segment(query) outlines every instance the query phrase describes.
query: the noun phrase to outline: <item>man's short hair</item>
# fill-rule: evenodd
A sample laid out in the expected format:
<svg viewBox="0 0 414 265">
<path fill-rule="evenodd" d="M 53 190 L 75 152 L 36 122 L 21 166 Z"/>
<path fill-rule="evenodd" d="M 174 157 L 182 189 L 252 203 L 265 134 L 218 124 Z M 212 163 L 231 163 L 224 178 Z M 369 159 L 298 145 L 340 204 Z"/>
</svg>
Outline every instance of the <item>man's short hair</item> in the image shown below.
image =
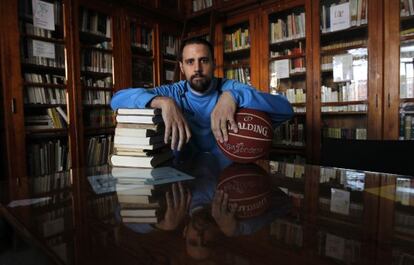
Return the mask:
<svg viewBox="0 0 414 265">
<path fill-rule="evenodd" d="M 199 44 L 207 46 L 209 51 L 212 58 L 214 57 L 214 49 L 212 44 L 208 41 L 207 40 L 200 37 L 193 37 L 184 40 L 181 45 L 179 54 L 178 55 L 178 60 L 182 62 L 183 58 L 183 51 L 185 47 L 186 46 L 192 44 Z"/>
</svg>

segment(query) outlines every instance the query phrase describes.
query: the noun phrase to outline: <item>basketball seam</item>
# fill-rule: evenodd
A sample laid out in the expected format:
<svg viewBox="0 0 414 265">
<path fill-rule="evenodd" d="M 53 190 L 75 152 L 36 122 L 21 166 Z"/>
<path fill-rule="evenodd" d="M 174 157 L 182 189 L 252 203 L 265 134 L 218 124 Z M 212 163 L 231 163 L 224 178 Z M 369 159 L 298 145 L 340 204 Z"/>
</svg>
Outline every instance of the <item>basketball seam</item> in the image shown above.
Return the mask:
<svg viewBox="0 0 414 265">
<path fill-rule="evenodd" d="M 272 127 L 270 123 L 268 121 L 261 117 L 254 114 L 241 112 L 237 112 L 239 113 L 236 113 L 236 115 L 241 115 L 241 114 L 254 116 L 255 117 L 261 120 L 266 123 L 269 127 Z"/>
<path fill-rule="evenodd" d="M 269 191 L 262 193 L 258 195 L 247 197 L 242 198 L 238 199 L 230 199 L 229 197 L 229 202 L 235 202 L 242 201 L 251 200 L 261 197 L 263 197 L 270 193 L 270 191 Z"/>
<path fill-rule="evenodd" d="M 251 139 L 256 140 L 269 142 L 273 140 L 271 139 L 263 139 L 254 137 L 241 135 L 232 133 L 229 133 L 229 135 L 230 135 L 243 138 Z"/>
</svg>

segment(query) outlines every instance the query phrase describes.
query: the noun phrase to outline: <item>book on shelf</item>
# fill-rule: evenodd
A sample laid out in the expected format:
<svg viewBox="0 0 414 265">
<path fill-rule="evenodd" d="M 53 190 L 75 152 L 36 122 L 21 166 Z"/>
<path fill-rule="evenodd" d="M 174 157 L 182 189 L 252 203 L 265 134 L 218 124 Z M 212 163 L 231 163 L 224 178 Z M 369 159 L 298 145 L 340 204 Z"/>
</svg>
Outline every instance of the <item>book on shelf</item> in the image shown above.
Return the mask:
<svg viewBox="0 0 414 265">
<path fill-rule="evenodd" d="M 146 204 L 155 203 L 160 199 L 153 196 L 143 195 L 122 195 L 118 194 L 118 202 L 123 203 L 127 203 Z"/>
<path fill-rule="evenodd" d="M 130 129 L 135 131 L 138 133 L 139 130 L 151 131 L 158 132 L 163 132 L 164 130 L 164 125 L 163 123 L 153 124 L 148 124 L 130 123 L 118 123 L 116 127 L 121 129 Z"/>
<path fill-rule="evenodd" d="M 121 209 L 120 213 L 122 217 L 153 217 L 157 216 L 160 212 L 158 209 Z"/>
<path fill-rule="evenodd" d="M 157 223 L 159 222 L 159 219 L 156 217 L 122 217 L 122 221 L 125 223 L 142 223 L 146 224 Z"/>
<path fill-rule="evenodd" d="M 145 152 L 148 150 L 156 150 L 166 146 L 167 145 L 163 142 L 159 142 L 161 143 L 156 143 L 148 145 L 136 144 L 116 144 L 114 145 L 114 149 L 118 152 L 130 152 L 138 154 L 142 154 L 140 153 Z"/>
<path fill-rule="evenodd" d="M 130 137 L 132 136 L 136 138 L 137 137 L 144 137 L 142 138 L 148 137 L 152 137 L 156 136 L 161 135 L 163 136 L 164 130 L 164 128 L 158 127 L 154 129 L 140 128 L 133 128 L 123 127 L 117 126 L 115 129 L 115 136 Z"/>
</svg>

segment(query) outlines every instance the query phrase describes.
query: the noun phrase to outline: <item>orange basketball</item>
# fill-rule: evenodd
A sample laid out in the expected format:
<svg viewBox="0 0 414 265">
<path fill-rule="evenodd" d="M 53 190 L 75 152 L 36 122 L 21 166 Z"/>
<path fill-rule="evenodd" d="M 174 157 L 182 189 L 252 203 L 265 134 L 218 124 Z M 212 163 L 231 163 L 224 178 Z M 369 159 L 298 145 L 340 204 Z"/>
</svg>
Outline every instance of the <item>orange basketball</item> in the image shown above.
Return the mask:
<svg viewBox="0 0 414 265">
<path fill-rule="evenodd" d="M 270 119 L 266 113 L 257 110 L 249 109 L 239 109 L 235 116 L 235 119 L 238 126 L 238 133 L 234 133 L 229 126 L 228 135 L 228 141 L 222 143 L 218 142 L 218 145 L 224 154 L 233 161 L 241 163 L 246 163 L 253 162 L 262 157 L 268 154 L 272 144 L 273 132 Z"/>
<path fill-rule="evenodd" d="M 222 190 L 229 195 L 229 203 L 228 201 L 230 207 L 237 205 L 236 216 L 239 218 L 248 218 L 260 215 L 268 209 L 270 205 L 271 185 L 269 175 L 262 168 L 255 164 L 238 164 L 234 163 L 223 170 L 218 180 L 217 190 Z"/>
</svg>

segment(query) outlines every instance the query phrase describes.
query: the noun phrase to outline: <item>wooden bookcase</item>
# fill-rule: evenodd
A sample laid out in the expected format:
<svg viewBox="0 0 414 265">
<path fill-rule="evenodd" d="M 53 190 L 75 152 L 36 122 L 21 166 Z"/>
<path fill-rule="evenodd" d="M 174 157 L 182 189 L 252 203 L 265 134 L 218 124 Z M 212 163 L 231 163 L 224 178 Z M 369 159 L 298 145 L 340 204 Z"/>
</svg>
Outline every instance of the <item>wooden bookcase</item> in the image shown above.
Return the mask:
<svg viewBox="0 0 414 265">
<path fill-rule="evenodd" d="M 159 73 L 160 77 L 160 84 L 166 84 L 175 82 L 180 80 L 180 71 L 178 63 L 178 55 L 180 47 L 181 40 L 181 30 L 175 25 L 168 25 L 162 22 L 159 27 L 160 27 L 159 36 L 159 57 L 160 69 Z"/>
<path fill-rule="evenodd" d="M 238 80 L 256 87 L 260 89 L 258 61 L 259 43 L 258 35 L 256 34 L 257 20 L 256 12 L 249 12 L 230 16 L 230 15 L 221 22 L 217 23 L 216 28 L 216 42 L 223 44 L 215 46 L 217 72 L 219 76 Z"/>
</svg>

